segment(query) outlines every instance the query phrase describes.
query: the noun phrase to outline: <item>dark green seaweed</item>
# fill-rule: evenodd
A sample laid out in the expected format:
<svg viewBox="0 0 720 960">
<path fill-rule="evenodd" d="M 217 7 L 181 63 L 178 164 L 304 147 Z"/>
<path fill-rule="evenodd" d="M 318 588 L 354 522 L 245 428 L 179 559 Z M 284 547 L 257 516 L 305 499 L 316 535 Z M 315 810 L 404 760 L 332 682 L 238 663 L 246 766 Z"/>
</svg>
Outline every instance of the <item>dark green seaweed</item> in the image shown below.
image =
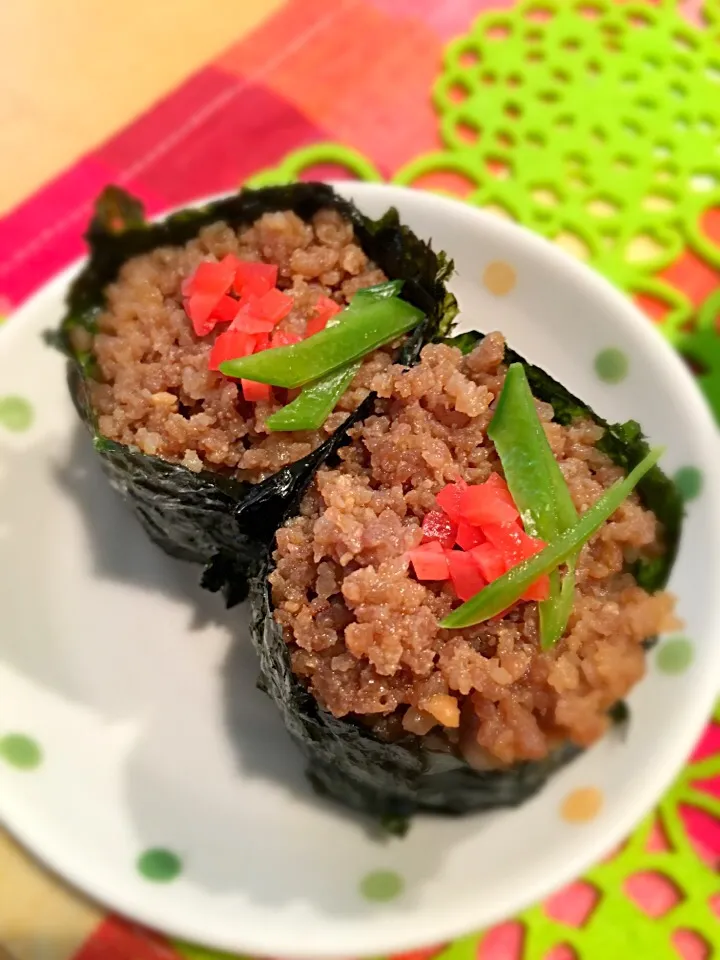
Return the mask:
<svg viewBox="0 0 720 960">
<path fill-rule="evenodd" d="M 288 730 L 307 760 L 307 774 L 315 790 L 378 821 L 387 832 L 402 836 L 413 814 L 426 812 L 456 815 L 521 804 L 542 788 L 550 776 L 582 751 L 568 742 L 542 761 L 520 763 L 509 769 L 476 771 L 456 756 L 424 750 L 422 738 L 410 736 L 393 743 L 380 742 L 369 730 L 353 720 L 337 719 L 323 709 L 293 675 L 282 629 L 275 623 L 267 578 L 272 568 L 272 536 L 250 582 L 251 634 L 260 658 L 262 686 L 278 707 Z M 644 457 L 648 447 L 637 424 L 609 425 L 541 369 L 527 363 L 511 350 L 507 352 L 507 362 L 523 362 L 535 397 L 553 405 L 556 419 L 563 423 L 589 416 L 606 430 L 598 445 L 618 464 L 629 470 Z M 664 553 L 654 561 L 641 561 L 634 571 L 644 587 L 652 592 L 665 586 L 678 546 L 683 509 L 675 485 L 656 467 L 637 488 L 643 503 L 655 512 L 664 527 Z M 630 714 L 625 703 L 617 703 L 609 712 L 610 719 L 622 729 L 627 724 Z M 483 336 L 473 333 L 446 341 L 468 352 Z"/>
<path fill-rule="evenodd" d="M 537 792 L 553 773 L 581 752 L 578 748 L 568 743 L 543 761 L 521 763 L 508 770 L 477 771 L 455 755 L 424 750 L 422 738 L 410 736 L 389 744 L 376 739 L 369 730 L 352 720 L 338 719 L 322 709 L 292 673 L 287 646 L 280 628 L 274 620 L 267 578 L 272 566 L 268 554 L 250 581 L 251 633 L 259 657 L 263 689 L 280 710 L 285 726 L 305 756 L 307 775 L 315 791 L 376 820 L 386 832 L 401 836 L 406 832 L 411 817 L 420 811 L 456 815 L 518 805 Z"/>
<path fill-rule="evenodd" d="M 455 299 L 444 286 L 453 265 L 401 223 L 396 209 L 389 209 L 378 221 L 367 218 L 351 203 L 322 183 L 301 183 L 256 190 L 246 190 L 198 208 L 182 210 L 159 222 L 146 221 L 141 203 L 118 187 L 108 187 L 100 196 L 86 235 L 90 258 L 69 291 L 66 314 L 59 329 L 46 337 L 68 357 L 68 384 L 77 411 L 92 436 L 104 470 L 111 483 L 131 505 L 150 538 L 171 556 L 208 565 L 202 583 L 211 590 L 228 589 L 228 603 L 241 598 L 245 592 L 244 575 L 256 551 L 257 532 L 265 527 L 264 518 L 248 509 L 241 522 L 233 511 L 254 492 L 253 503 L 262 504 L 265 498 L 289 497 L 296 487 L 305 485 L 332 445 L 330 441 L 309 457 L 280 471 L 256 486 L 209 471 L 197 473 L 101 436 L 89 401 L 88 380 L 93 368 L 92 355 L 73 349 L 70 333 L 78 325 L 92 333 L 105 301 L 105 291 L 128 259 L 163 246 L 181 246 L 197 235 L 201 228 L 222 220 L 234 228 L 249 225 L 264 213 L 289 209 L 307 221 L 320 209 L 333 208 L 352 222 L 359 244 L 390 278 L 403 280 L 402 297 L 422 310 L 426 319 L 404 340 L 399 359 L 412 363 L 424 343 L 448 332 L 456 312 Z"/>
</svg>

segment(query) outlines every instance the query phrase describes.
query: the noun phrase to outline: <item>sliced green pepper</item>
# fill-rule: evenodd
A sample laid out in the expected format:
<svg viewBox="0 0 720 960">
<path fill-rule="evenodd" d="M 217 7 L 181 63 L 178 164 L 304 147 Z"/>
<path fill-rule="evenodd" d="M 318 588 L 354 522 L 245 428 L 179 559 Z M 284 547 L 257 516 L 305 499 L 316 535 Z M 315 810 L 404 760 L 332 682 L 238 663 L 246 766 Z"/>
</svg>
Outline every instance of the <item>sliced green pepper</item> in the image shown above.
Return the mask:
<svg viewBox="0 0 720 960">
<path fill-rule="evenodd" d="M 267 350 L 223 363 L 220 368 L 226 376 L 249 379 L 279 387 L 294 388 L 319 379 L 325 375 L 360 358 L 412 329 L 423 319 L 423 312 L 398 297 L 383 299 L 365 297 L 354 299 L 345 311 L 341 321 L 294 345 Z"/>
<path fill-rule="evenodd" d="M 322 425 L 330 414 L 360 368 L 362 362 L 360 360 L 331 372 L 319 380 L 305 386 L 300 394 L 293 401 L 274 413 L 265 421 L 265 425 L 273 432 L 317 429 Z"/>
<path fill-rule="evenodd" d="M 528 533 L 549 543 L 574 525 L 578 518 L 569 490 L 552 451 L 536 409 L 535 402 L 522 363 L 510 364 L 488 433 L 500 458 L 507 483 Z M 557 569 L 550 574 L 550 593 L 548 599 L 539 604 L 541 646 L 547 650 L 563 635 L 572 607 L 574 592 L 576 557 L 569 557 L 564 578 Z"/>
<path fill-rule="evenodd" d="M 361 366 L 361 360 L 345 366 L 341 367 L 322 378 L 305 386 L 299 396 L 280 410 L 273 414 L 265 421 L 265 425 L 273 432 L 317 429 L 321 426 L 335 407 Z M 398 279 L 359 289 L 353 298 L 381 300 L 399 296 L 404 284 L 403 280 Z M 334 326 L 345 316 L 345 311 L 342 311 L 328 322 Z"/>
<path fill-rule="evenodd" d="M 399 296 L 402 290 L 404 284 L 403 280 L 396 279 L 360 289 L 354 294 L 353 301 L 358 297 L 361 299 L 368 297 L 375 299 L 386 299 Z"/>
<path fill-rule="evenodd" d="M 452 612 L 440 623 L 441 627 L 448 629 L 464 628 L 487 620 L 501 613 L 521 598 L 522 594 L 541 576 L 551 572 L 579 551 L 582 547 L 614 513 L 646 473 L 656 464 L 663 452 L 663 448 L 655 448 L 623 479 L 613 484 L 597 502 L 585 512 L 573 526 L 533 557 L 516 566 Z"/>
<path fill-rule="evenodd" d="M 574 604 L 575 576 L 575 568 L 577 561 L 577 556 L 573 555 L 566 560 L 566 570 L 563 576 L 558 568 L 549 574 L 550 588 L 548 599 L 539 603 L 540 644 L 542 649 L 550 649 L 564 634 Z"/>
</svg>

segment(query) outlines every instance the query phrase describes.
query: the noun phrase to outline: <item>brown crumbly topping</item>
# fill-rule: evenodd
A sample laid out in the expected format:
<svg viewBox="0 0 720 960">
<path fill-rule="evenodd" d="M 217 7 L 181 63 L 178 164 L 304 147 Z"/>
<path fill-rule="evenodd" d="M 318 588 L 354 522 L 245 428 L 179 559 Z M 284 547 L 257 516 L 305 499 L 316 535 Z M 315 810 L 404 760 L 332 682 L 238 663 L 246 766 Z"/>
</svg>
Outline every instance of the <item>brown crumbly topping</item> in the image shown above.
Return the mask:
<svg viewBox="0 0 720 960">
<path fill-rule="evenodd" d="M 227 327 L 220 325 L 214 334 L 198 339 L 182 306 L 181 284 L 203 260 L 220 259 L 229 252 L 245 260 L 261 260 L 279 265 L 279 286 L 294 298 L 293 310 L 277 329 L 303 335 L 319 296 L 329 296 L 343 306 L 358 289 L 386 280 L 355 241 L 352 225 L 332 210 L 322 210 L 308 224 L 291 212 L 268 213 L 239 234 L 221 222 L 208 227 L 184 247 L 161 248 L 126 262 L 117 281 L 107 291 L 107 309 L 100 315 L 93 348 L 99 372 L 98 382 L 91 382 L 91 400 L 98 414 L 98 427 L 106 437 L 195 470 L 208 469 L 255 482 L 308 454 L 320 444 L 369 393 L 369 380 L 391 363 L 389 352 L 380 350 L 369 357 L 327 423 L 317 431 L 271 434 L 264 426 L 266 418 L 296 394 L 277 390 L 271 403 L 246 404 L 236 383 L 208 368 L 208 357 L 216 335 Z M 78 348 L 87 349 L 88 343 L 75 343 Z"/>
<path fill-rule="evenodd" d="M 462 630 L 441 630 L 437 624 L 458 602 L 449 583 L 417 582 L 404 555 L 422 541 L 421 522 L 441 487 L 460 476 L 469 483 L 481 483 L 500 465 L 486 432 L 505 375 L 503 336 L 492 333 L 465 359 L 456 349 L 440 345 L 426 346 L 420 363 L 408 371 L 389 365 L 377 371 L 369 385 L 380 395 L 375 415 L 353 431 L 353 444 L 342 451 L 340 467 L 320 470 L 296 517 L 279 530 L 271 583 L 276 620 L 284 627 L 295 671 L 323 706 L 339 717 L 353 715 L 371 723 L 380 735 L 443 733 L 442 741 L 456 745 L 473 765 L 501 765 L 543 757 L 561 740 L 587 746 L 606 732 L 608 708 L 625 696 L 645 671 L 644 640 L 672 625 L 673 600 L 668 594 L 648 595 L 624 570 L 625 560 L 659 548 L 656 518 L 631 495 L 583 550 L 578 565 L 575 604 L 565 637 L 550 652 L 539 649 L 536 603 L 521 603 L 503 618 Z M 552 407 L 538 402 L 540 416 L 578 511 L 585 511 L 623 472 L 594 447 L 602 431 L 587 419 L 565 427 L 552 421 Z"/>
</svg>

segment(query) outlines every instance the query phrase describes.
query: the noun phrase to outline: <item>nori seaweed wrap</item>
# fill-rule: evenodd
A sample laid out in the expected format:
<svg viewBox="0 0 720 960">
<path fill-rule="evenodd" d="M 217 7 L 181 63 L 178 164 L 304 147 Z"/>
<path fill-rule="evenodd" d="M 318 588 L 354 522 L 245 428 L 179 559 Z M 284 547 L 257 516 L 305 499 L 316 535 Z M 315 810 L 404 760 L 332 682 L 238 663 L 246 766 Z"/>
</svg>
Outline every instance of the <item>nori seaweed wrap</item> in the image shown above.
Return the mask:
<svg viewBox="0 0 720 960">
<path fill-rule="evenodd" d="M 279 265 L 278 287 L 295 302 L 286 324 L 301 323 L 301 333 L 309 335 L 308 319 L 321 301 L 340 309 L 358 289 L 387 279 L 403 281 L 400 297 L 421 310 L 426 318 L 401 342 L 400 352 L 407 362 L 416 357 L 422 344 L 448 331 L 456 306 L 444 283 L 453 266 L 400 222 L 396 209 L 373 221 L 323 183 L 301 183 L 241 192 L 199 208 L 182 210 L 159 222 L 146 221 L 141 204 L 122 190 L 109 186 L 100 197 L 86 236 L 90 257 L 69 291 L 66 315 L 58 331 L 47 338 L 68 357 L 68 383 L 76 409 L 89 431 L 106 475 L 131 506 L 151 539 L 171 556 L 212 566 L 204 580 L 210 589 L 225 587 L 231 575 L 235 600 L 243 595 L 243 576 L 254 550 L 250 535 L 258 518 L 252 510 L 234 512 L 252 492 L 257 503 L 270 493 L 287 500 L 297 486 L 305 483 L 335 444 L 330 427 L 311 437 L 285 434 L 287 444 L 253 459 L 255 449 L 264 439 L 261 433 L 241 435 L 244 422 L 228 392 L 237 389 L 231 380 L 211 372 L 184 310 L 188 271 L 207 258 L 217 263 L 227 252 Z M 167 410 L 167 431 L 152 426 L 162 410 Z M 221 434 L 203 448 L 203 430 Z M 180 451 L 188 447 L 184 458 L 171 447 L 174 434 Z M 143 362 L 143 378 L 131 376 Z M 246 401 L 238 386 L 239 405 Z"/>
<path fill-rule="evenodd" d="M 447 585 L 416 583 L 398 561 L 403 548 L 420 542 L 420 524 L 442 482 L 443 442 L 471 485 L 499 468 L 498 457 L 484 437 L 508 364 L 521 362 L 574 500 L 587 503 L 644 459 L 649 449 L 638 423 L 608 424 L 546 373 L 506 348 L 502 336 L 470 333 L 425 349 L 420 364 L 391 381 L 364 421 L 360 410 L 350 441 L 323 464 L 304 496 L 298 485 L 293 506 L 269 511 L 266 554 L 251 582 L 252 636 L 260 658 L 261 686 L 278 706 L 289 733 L 306 757 L 308 778 L 317 791 L 382 823 L 387 831 L 401 835 L 415 812 L 458 814 L 520 804 L 538 791 L 552 774 L 616 723 L 628 720 L 623 697 L 643 674 L 645 650 L 672 619 L 673 598 L 662 592 L 674 561 L 681 529 L 682 505 L 675 485 L 654 466 L 581 556 L 570 625 L 553 652 L 539 651 L 536 603 L 523 603 L 470 631 L 442 631 L 429 648 L 418 647 L 417 638 L 427 628 L 421 603 L 440 619 L 452 605 Z M 440 692 L 434 717 L 418 707 L 413 670 Z M 450 698 L 460 703 L 450 711 L 449 730 L 436 721 L 447 714 Z M 284 513 L 289 517 L 273 539 L 270 527 Z M 462 732 L 467 720 L 472 741 L 469 752 Z M 416 617 L 404 634 L 401 620 Z M 414 599 L 421 588 L 427 599 Z"/>
</svg>

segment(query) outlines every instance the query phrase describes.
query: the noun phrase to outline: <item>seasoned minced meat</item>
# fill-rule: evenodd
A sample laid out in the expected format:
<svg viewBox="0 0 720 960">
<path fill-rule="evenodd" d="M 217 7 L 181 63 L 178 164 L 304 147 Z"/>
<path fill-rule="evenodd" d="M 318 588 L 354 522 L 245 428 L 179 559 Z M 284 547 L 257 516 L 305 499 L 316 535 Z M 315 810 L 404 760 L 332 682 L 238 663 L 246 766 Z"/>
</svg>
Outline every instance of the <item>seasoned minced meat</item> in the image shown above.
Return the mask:
<svg viewBox="0 0 720 960">
<path fill-rule="evenodd" d="M 98 414 L 98 427 L 106 437 L 195 470 L 211 469 L 254 482 L 303 457 L 317 447 L 367 395 L 370 378 L 390 364 L 390 352 L 381 350 L 369 357 L 325 425 L 320 430 L 271 434 L 264 426 L 266 418 L 288 400 L 288 391 L 275 391 L 272 403 L 246 403 L 237 384 L 207 367 L 213 340 L 225 327 L 220 325 L 214 334 L 198 339 L 182 306 L 181 284 L 203 260 L 220 259 L 230 252 L 245 260 L 261 260 L 279 265 L 279 286 L 295 299 L 294 308 L 277 329 L 302 335 L 319 296 L 329 296 L 344 306 L 357 290 L 387 279 L 355 242 L 353 226 L 333 210 L 322 210 L 308 224 L 291 212 L 268 213 L 239 234 L 221 222 L 205 228 L 184 247 L 160 248 L 126 262 L 116 282 L 107 289 L 107 307 L 98 319 L 98 331 L 91 343 L 76 343 L 77 348 L 91 346 L 97 362 L 98 380 L 91 382 L 91 401 Z M 75 335 L 87 339 L 87 334 L 79 330 Z"/>
<path fill-rule="evenodd" d="M 472 763 L 501 765 L 543 757 L 562 740 L 588 746 L 607 730 L 607 709 L 624 697 L 645 672 L 644 640 L 672 625 L 673 599 L 667 594 L 647 595 L 624 569 L 625 560 L 660 548 L 657 518 L 631 495 L 583 550 L 579 559 L 574 609 L 564 638 L 549 652 L 539 650 L 536 603 L 521 603 L 503 618 L 462 630 L 441 630 L 437 624 L 458 602 L 449 583 L 417 582 L 404 554 L 420 543 L 422 516 L 435 507 L 434 495 L 449 481 L 482 482 L 501 466 L 486 432 L 505 374 L 503 336 L 492 333 L 466 358 L 449 346 L 426 346 L 420 363 L 408 371 L 393 365 L 378 372 L 370 385 L 381 397 L 375 415 L 355 430 L 353 444 L 340 453 L 343 461 L 336 469 L 322 469 L 303 502 L 300 515 L 279 530 L 271 583 L 276 617 L 291 648 L 293 668 L 322 705 L 338 717 L 355 715 L 386 737 L 408 731 L 456 745 Z M 567 427 L 553 422 L 553 408 L 538 401 L 537 408 L 577 509 L 584 512 L 623 472 L 593 446 L 603 431 L 585 419 Z"/>
</svg>

